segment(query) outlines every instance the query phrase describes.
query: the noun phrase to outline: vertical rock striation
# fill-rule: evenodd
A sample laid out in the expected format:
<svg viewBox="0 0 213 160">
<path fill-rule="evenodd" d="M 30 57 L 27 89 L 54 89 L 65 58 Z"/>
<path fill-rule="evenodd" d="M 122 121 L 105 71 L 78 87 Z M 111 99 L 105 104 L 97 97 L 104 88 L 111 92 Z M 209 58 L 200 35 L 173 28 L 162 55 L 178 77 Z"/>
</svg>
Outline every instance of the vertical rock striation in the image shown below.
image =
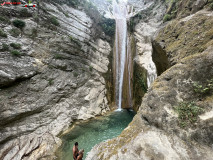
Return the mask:
<svg viewBox="0 0 213 160">
<path fill-rule="evenodd" d="M 112 49 L 103 31 L 98 36 L 93 33 L 93 27 L 98 24 L 81 9 L 74 8 L 68 5 L 51 2 L 49 3 L 41 2 L 38 10 L 33 8 L 24 10 L 22 7 L 6 7 L 0 8 L 1 17 L 8 19 L 8 23 L 1 20 L 0 24 L 3 32 L 7 33 L 7 38 L 0 37 L 0 46 L 1 50 L 0 59 L 0 122 L 0 159 L 6 160 L 11 159 L 38 159 L 48 155 L 52 158 L 54 148 L 60 144 L 60 140 L 56 136 L 61 132 L 68 128 L 74 120 L 81 119 L 87 119 L 104 113 L 109 110 L 109 105 L 107 97 L 106 82 L 103 76 L 108 73 L 109 58 Z M 19 33 L 19 29 L 14 26 L 9 22 L 17 18 L 20 19 L 26 23 L 26 27 Z M 12 43 L 19 43 L 22 47 L 18 49 L 19 55 L 11 55 L 13 48 L 9 45 Z M 23 16 L 23 13 L 29 13 L 30 17 Z M 5 45 L 9 46 L 5 49 Z"/>
</svg>

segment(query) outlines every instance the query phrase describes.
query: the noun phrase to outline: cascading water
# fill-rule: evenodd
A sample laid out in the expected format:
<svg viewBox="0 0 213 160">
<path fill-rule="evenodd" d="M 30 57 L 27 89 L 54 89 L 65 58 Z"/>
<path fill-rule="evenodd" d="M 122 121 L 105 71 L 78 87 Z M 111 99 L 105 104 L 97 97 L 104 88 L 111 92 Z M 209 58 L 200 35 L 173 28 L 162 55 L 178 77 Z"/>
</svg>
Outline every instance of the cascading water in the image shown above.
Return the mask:
<svg viewBox="0 0 213 160">
<path fill-rule="evenodd" d="M 157 77 L 157 70 L 155 65 L 153 61 L 152 60 L 152 52 L 147 52 L 142 55 L 143 60 L 142 61 L 142 65 L 147 71 L 147 86 L 150 87 L 150 86 L 154 81 Z"/>
<path fill-rule="evenodd" d="M 132 108 L 133 106 L 132 99 L 133 87 L 132 83 L 133 79 L 133 54 L 131 48 L 131 41 L 128 34 L 127 29 L 127 21 L 133 16 L 137 14 L 133 9 L 134 8 L 127 5 L 127 0 L 113 0 L 112 5 L 113 9 L 111 13 L 111 17 L 115 19 L 116 23 L 115 45 L 114 56 L 114 65 L 113 71 L 114 75 L 115 95 L 115 101 L 116 105 L 120 111 L 122 107 L 123 108 Z M 150 52 L 148 56 L 149 60 L 145 63 L 145 67 L 147 71 L 147 84 L 149 88 L 150 84 L 155 80 L 156 76 L 157 78 L 155 65 L 150 57 L 152 57 Z M 150 6 L 153 3 L 145 3 L 145 1 L 142 8 L 144 9 Z"/>
<path fill-rule="evenodd" d="M 116 31 L 115 46 L 116 50 L 115 55 L 115 80 L 115 100 L 119 110 L 121 110 L 122 100 L 123 89 L 125 66 L 128 65 L 126 59 L 128 57 L 127 52 L 127 22 L 128 14 L 127 5 L 125 1 L 120 1 L 119 3 L 115 0 L 113 0 L 113 16 L 116 22 Z M 131 90 L 129 87 L 129 94 L 131 97 Z M 128 85 L 130 88 L 130 77 L 128 79 L 129 81 L 129 85 Z"/>
</svg>

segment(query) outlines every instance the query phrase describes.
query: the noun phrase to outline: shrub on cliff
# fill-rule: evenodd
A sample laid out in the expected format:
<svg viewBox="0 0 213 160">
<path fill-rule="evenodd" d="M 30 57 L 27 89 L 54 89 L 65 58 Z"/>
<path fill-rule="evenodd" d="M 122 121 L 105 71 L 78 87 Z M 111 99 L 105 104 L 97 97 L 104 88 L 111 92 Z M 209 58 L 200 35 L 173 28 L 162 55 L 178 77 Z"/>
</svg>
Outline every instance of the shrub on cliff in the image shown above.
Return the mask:
<svg viewBox="0 0 213 160">
<path fill-rule="evenodd" d="M 27 8 L 22 8 L 20 11 L 20 16 L 23 17 L 31 17 L 32 15 L 30 12 L 29 13 Z"/>
<path fill-rule="evenodd" d="M 2 46 L 1 50 L 0 51 L 8 51 L 9 50 L 9 46 L 7 44 L 3 43 Z"/>
<path fill-rule="evenodd" d="M 208 3 L 211 10 L 213 10 L 213 0 L 208 0 Z"/>
<path fill-rule="evenodd" d="M 163 22 L 166 22 L 172 19 L 172 16 L 170 14 L 166 14 L 163 19 Z"/>
<path fill-rule="evenodd" d="M 21 56 L 21 53 L 20 52 L 16 50 L 12 50 L 10 53 L 14 56 L 19 56 L 17 57 Z"/>
<path fill-rule="evenodd" d="M 23 29 L 25 26 L 26 25 L 24 21 L 17 19 L 12 22 L 14 26 L 18 28 Z"/>
<path fill-rule="evenodd" d="M 65 57 L 63 55 L 56 53 L 54 55 L 55 60 L 56 59 L 64 59 Z"/>
<path fill-rule="evenodd" d="M 21 33 L 19 29 L 13 28 L 10 30 L 10 34 L 14 37 L 18 37 L 20 34 Z"/>
<path fill-rule="evenodd" d="M 77 46 L 82 47 L 82 46 L 79 40 L 71 36 L 70 37 L 70 41 L 76 44 Z"/>
<path fill-rule="evenodd" d="M 210 7 L 213 11 L 213 3 L 212 4 L 211 2 Z"/>
<path fill-rule="evenodd" d="M 7 38 L 7 34 L 0 29 L 0 37 L 2 37 Z"/>
<path fill-rule="evenodd" d="M 4 16 L 0 16 L 0 22 L 4 23 L 9 24 L 11 23 L 9 19 L 10 18 L 8 18 Z"/>
<path fill-rule="evenodd" d="M 101 22 L 100 23 L 103 30 L 105 34 L 110 35 L 108 36 L 113 36 L 115 33 L 115 20 L 111 19 L 108 19 L 103 16 L 101 18 Z"/>
<path fill-rule="evenodd" d="M 197 121 L 198 115 L 201 115 L 199 114 L 203 113 L 203 109 L 195 104 L 194 102 L 182 102 L 176 107 L 175 108 L 176 112 L 178 113 L 178 117 L 180 126 L 184 128 L 185 127 L 188 125 L 195 123 Z"/>
<path fill-rule="evenodd" d="M 52 78 L 48 80 L 49 87 L 50 85 L 51 87 L 54 83 L 54 78 L 53 80 Z"/>
<path fill-rule="evenodd" d="M 57 19 L 56 17 L 52 16 L 51 18 L 50 16 L 50 21 L 53 25 L 57 26 L 61 25 L 60 24 Z"/>
<path fill-rule="evenodd" d="M 21 49 L 21 44 L 15 43 L 10 43 L 10 46 L 14 48 L 15 49 Z"/>
<path fill-rule="evenodd" d="M 75 72 L 73 73 L 74 77 L 77 77 L 79 75 L 77 74 L 79 73 Z"/>
<path fill-rule="evenodd" d="M 211 79 L 206 81 L 205 84 L 202 84 L 198 82 L 194 82 L 193 85 L 194 91 L 200 95 L 202 97 L 211 93 L 212 93 L 213 89 L 213 78 Z"/>
<path fill-rule="evenodd" d="M 70 5 L 74 6 L 72 7 L 76 7 L 80 4 L 80 0 L 71 0 L 73 1 L 69 1 Z"/>
</svg>

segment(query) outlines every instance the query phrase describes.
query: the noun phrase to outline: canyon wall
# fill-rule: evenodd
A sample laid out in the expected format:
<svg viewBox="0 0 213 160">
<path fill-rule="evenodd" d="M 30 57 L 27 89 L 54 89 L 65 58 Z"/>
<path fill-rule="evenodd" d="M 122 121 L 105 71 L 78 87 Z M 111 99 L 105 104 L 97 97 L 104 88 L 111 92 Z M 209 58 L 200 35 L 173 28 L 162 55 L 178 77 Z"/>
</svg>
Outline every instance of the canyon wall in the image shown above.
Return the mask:
<svg viewBox="0 0 213 160">
<path fill-rule="evenodd" d="M 59 133 L 65 130 L 71 125 L 73 121 L 80 119 L 86 119 L 106 113 L 109 109 L 109 105 L 106 87 L 108 82 L 104 79 L 108 73 L 109 58 L 112 50 L 110 37 L 105 34 L 98 25 L 98 20 L 89 16 L 88 10 L 80 6 L 68 5 L 63 1 L 43 1 L 35 8 L 25 8 L 18 6 L 6 5 L 0 8 L 0 23 L 1 27 L 0 46 L 0 107 L 0 159 L 8 160 L 9 159 L 21 159 L 32 160 L 46 157 L 53 158 L 54 148 L 61 143 L 60 139 L 56 137 Z M 22 29 L 14 26 L 13 20 L 19 19 L 27 25 Z M 90 8 L 90 12 L 94 12 L 95 16 L 95 8 Z"/>
<path fill-rule="evenodd" d="M 123 159 L 128 160 L 132 159 L 159 160 L 166 159 L 170 160 L 201 159 L 208 160 L 212 159 L 213 154 L 212 150 L 213 134 L 212 94 L 213 62 L 212 34 L 213 26 L 212 1 L 191 1 L 193 0 L 183 1 L 154 1 L 155 5 L 152 6 L 144 12 L 142 12 L 140 19 L 134 28 L 134 34 L 139 40 L 137 44 L 138 53 L 142 54 L 147 50 L 152 51 L 153 59 L 157 68 L 158 77 L 150 87 L 143 98 L 142 103 L 136 116 L 127 128 L 118 137 L 96 145 L 90 152 L 86 159 L 89 160 L 104 159 L 108 160 Z M 139 62 L 144 63 L 143 59 Z M 199 113 L 201 115 L 194 116 Z M 190 110 L 192 108 L 197 110 Z"/>
</svg>

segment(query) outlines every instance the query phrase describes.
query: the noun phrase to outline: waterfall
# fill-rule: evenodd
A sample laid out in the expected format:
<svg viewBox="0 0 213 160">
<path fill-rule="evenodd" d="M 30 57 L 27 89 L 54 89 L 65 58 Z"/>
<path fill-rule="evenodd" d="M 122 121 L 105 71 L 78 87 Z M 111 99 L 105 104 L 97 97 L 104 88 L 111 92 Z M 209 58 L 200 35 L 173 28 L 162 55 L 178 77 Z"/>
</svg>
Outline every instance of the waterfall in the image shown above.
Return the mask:
<svg viewBox="0 0 213 160">
<path fill-rule="evenodd" d="M 115 19 L 116 23 L 115 44 L 114 52 L 113 73 L 114 81 L 115 89 L 114 87 L 115 95 L 115 103 L 118 108 L 118 110 L 121 110 L 121 108 L 132 108 L 133 106 L 132 100 L 133 90 L 132 79 L 133 81 L 133 54 L 131 48 L 131 41 L 129 38 L 127 30 L 127 21 L 133 16 L 137 14 L 134 10 L 133 12 L 133 7 L 128 6 L 127 4 L 127 0 L 113 0 L 112 5 L 111 18 Z M 144 64 L 146 64 L 147 74 L 147 82 L 148 88 L 155 79 L 156 77 L 156 71 L 155 64 L 150 59 L 151 55 L 148 55 L 149 60 Z M 148 3 L 146 4 L 144 3 L 143 9 L 144 9 L 148 7 L 153 3 Z"/>
<path fill-rule="evenodd" d="M 155 65 L 153 61 L 152 60 L 152 52 L 150 51 L 148 52 L 146 52 L 141 56 L 142 58 L 141 62 L 143 67 L 147 70 L 147 86 L 150 87 L 150 86 L 154 81 L 157 77 L 157 70 Z"/>
<path fill-rule="evenodd" d="M 128 82 L 128 86 L 126 87 L 131 87 L 130 80 L 129 66 L 128 62 L 129 56 L 127 50 L 127 26 L 128 10 L 126 1 L 122 1 L 118 2 L 115 0 L 113 0 L 112 5 L 113 3 L 113 18 L 114 18 L 116 22 L 116 26 L 115 45 L 115 64 L 114 69 L 116 74 L 115 75 L 115 100 L 119 110 L 121 109 L 123 96 L 123 86 L 124 82 L 125 72 L 129 75 L 127 80 Z M 132 89 L 128 88 L 128 96 L 131 97 L 131 90 Z M 125 71 L 125 67 L 127 66 L 127 71 Z M 127 98 L 130 99 L 132 98 Z"/>
</svg>

